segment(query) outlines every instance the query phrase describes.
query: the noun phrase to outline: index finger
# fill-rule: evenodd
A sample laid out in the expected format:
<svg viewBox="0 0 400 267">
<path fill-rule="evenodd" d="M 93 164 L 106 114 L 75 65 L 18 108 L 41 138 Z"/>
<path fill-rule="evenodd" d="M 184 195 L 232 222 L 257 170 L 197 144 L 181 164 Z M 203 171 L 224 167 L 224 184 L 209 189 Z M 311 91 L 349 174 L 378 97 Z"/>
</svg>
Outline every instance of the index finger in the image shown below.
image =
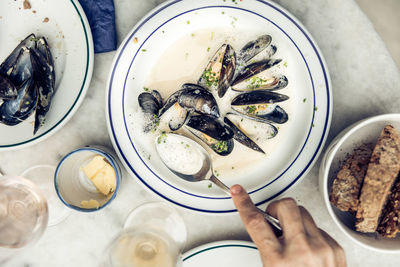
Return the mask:
<svg viewBox="0 0 400 267">
<path fill-rule="evenodd" d="M 265 220 L 264 217 L 255 206 L 246 191 L 239 185 L 233 185 L 230 190 L 233 201 L 248 232 L 250 236 L 259 249 L 260 253 L 263 251 L 267 251 L 270 253 L 274 251 L 279 251 L 281 245 L 270 226 Z"/>
</svg>

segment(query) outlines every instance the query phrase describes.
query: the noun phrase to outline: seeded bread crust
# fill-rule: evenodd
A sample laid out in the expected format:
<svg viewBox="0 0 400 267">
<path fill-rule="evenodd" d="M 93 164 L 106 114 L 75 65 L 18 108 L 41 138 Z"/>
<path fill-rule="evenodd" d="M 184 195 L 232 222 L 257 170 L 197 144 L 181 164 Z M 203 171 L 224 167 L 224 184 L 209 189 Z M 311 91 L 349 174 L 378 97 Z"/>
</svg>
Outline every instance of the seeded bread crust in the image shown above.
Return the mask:
<svg viewBox="0 0 400 267">
<path fill-rule="evenodd" d="M 388 204 L 386 205 L 385 210 L 383 214 L 382 220 L 378 227 L 377 231 L 383 236 L 389 238 L 394 238 L 399 231 L 400 233 L 400 221 L 399 223 L 400 217 L 400 183 L 399 178 L 396 183 L 392 190 L 392 192 L 389 198 Z"/>
<path fill-rule="evenodd" d="M 331 190 L 330 199 L 331 203 L 341 210 L 347 212 L 356 213 L 358 205 L 358 200 L 362 183 L 371 157 L 373 145 L 371 144 L 364 144 L 354 150 L 352 154 L 348 157 L 344 164 L 341 168 L 333 182 Z"/>
<path fill-rule="evenodd" d="M 382 131 L 377 143 L 373 151 L 371 158 L 361 191 L 356 217 L 356 230 L 362 232 L 375 232 L 377 229 L 380 217 L 381 217 L 382 211 L 387 201 L 391 189 L 400 169 L 400 136 L 393 126 L 387 125 Z"/>
</svg>

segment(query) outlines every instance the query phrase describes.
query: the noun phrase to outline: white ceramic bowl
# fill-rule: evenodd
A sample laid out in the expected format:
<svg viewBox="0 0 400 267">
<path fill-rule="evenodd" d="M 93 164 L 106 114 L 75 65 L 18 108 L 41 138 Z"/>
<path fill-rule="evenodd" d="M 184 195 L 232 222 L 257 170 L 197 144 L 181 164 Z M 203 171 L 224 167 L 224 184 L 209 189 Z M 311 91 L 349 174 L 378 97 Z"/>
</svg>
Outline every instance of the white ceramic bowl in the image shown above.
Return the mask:
<svg viewBox="0 0 400 267">
<path fill-rule="evenodd" d="M 354 226 L 355 220 L 353 216 L 346 212 L 341 211 L 332 205 L 329 200 L 329 195 L 333 180 L 339 170 L 340 165 L 348 154 L 352 153 L 354 148 L 364 143 L 371 143 L 375 144 L 384 126 L 390 124 L 400 131 L 400 114 L 385 114 L 362 120 L 350 126 L 344 130 L 331 142 L 324 155 L 320 166 L 319 175 L 319 188 L 329 213 L 340 229 L 352 240 L 356 243 L 370 249 L 382 252 L 400 252 L 400 237 L 390 239 L 381 237 L 376 234 L 368 234 L 356 232 Z"/>
</svg>

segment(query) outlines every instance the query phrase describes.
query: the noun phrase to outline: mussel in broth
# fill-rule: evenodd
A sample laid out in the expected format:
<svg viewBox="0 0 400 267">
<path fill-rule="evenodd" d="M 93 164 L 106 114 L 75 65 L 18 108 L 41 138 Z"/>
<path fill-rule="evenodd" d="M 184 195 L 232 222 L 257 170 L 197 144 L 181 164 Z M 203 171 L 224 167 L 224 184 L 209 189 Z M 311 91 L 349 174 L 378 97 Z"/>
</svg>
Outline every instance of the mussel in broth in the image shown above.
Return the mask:
<svg viewBox="0 0 400 267">
<path fill-rule="evenodd" d="M 202 74 L 198 82 L 198 84 L 208 88 L 211 90 L 217 90 L 219 98 L 222 98 L 225 94 L 229 87 L 232 81 L 235 72 L 236 66 L 236 55 L 234 49 L 228 44 L 223 44 L 217 51 L 208 64 Z"/>
<path fill-rule="evenodd" d="M 254 150 L 262 153 L 265 154 L 265 152 L 249 137 L 237 126 L 227 117 L 225 117 L 224 120 L 225 123 L 231 128 L 234 133 L 234 134 L 233 138 L 242 144 Z M 227 114 L 228 116 L 230 115 L 228 114 Z"/>
<path fill-rule="evenodd" d="M 217 118 L 220 116 L 218 106 L 216 101 L 213 95 L 208 90 L 201 86 L 196 84 L 191 84 L 187 83 L 182 86 L 183 91 L 180 94 L 178 98 L 178 103 L 184 108 L 190 111 L 213 116 Z"/>
<path fill-rule="evenodd" d="M 222 122 L 215 118 L 211 116 L 207 115 L 194 115 L 189 117 L 189 118 L 185 125 L 188 127 L 189 131 L 205 143 L 215 152 L 220 155 L 225 156 L 231 153 L 233 149 L 234 145 L 233 138 L 234 134 L 232 130 Z"/>
<path fill-rule="evenodd" d="M 265 90 L 269 90 L 274 91 L 279 90 L 285 88 L 288 84 L 288 80 L 286 76 L 282 75 L 274 76 L 276 75 L 268 76 L 264 77 L 260 75 L 255 75 L 233 86 L 232 85 L 232 90 L 237 91 L 242 91 Z"/>
<path fill-rule="evenodd" d="M 241 116 L 243 115 L 232 113 L 227 113 L 225 118 L 227 118 L 236 128 L 253 142 L 263 142 L 276 136 L 279 130 L 272 124 L 267 122 L 254 120 L 252 118 Z M 248 141 L 242 142 L 240 141 L 246 138 L 238 138 L 238 141 L 247 146 L 253 149 L 258 151 L 252 143 Z"/>
</svg>

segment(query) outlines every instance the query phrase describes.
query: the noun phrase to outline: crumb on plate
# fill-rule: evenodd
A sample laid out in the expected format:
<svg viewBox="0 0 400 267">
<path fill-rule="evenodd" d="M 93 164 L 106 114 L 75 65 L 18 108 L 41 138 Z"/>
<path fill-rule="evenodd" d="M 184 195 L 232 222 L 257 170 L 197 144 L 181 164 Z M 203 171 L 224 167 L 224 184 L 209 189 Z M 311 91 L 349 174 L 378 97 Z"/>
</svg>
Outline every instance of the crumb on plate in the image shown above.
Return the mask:
<svg viewBox="0 0 400 267">
<path fill-rule="evenodd" d="M 28 0 L 24 0 L 23 4 L 23 8 L 26 9 L 31 9 L 31 5 L 29 1 Z"/>
</svg>

